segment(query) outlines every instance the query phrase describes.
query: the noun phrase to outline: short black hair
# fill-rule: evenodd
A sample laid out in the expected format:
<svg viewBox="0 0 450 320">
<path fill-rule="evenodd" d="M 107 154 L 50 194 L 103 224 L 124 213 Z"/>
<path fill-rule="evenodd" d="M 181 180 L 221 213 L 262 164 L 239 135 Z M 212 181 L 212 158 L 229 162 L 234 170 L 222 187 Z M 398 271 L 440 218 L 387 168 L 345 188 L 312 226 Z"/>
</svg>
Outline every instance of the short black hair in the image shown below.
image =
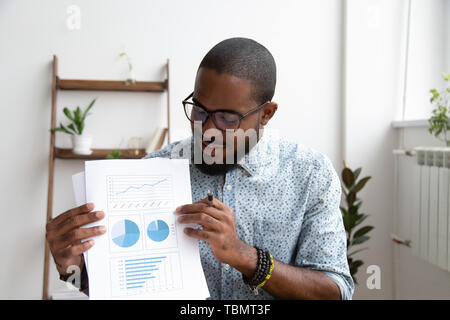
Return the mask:
<svg viewBox="0 0 450 320">
<path fill-rule="evenodd" d="M 240 78 L 253 81 L 253 88 L 251 97 L 256 103 L 261 104 L 272 100 L 275 91 L 276 81 L 276 66 L 274 58 L 267 48 L 255 41 L 250 39 L 237 37 L 224 40 L 213 47 L 205 56 L 201 62 L 199 68 L 206 68 L 214 70 L 219 73 L 225 73 Z"/>
</svg>

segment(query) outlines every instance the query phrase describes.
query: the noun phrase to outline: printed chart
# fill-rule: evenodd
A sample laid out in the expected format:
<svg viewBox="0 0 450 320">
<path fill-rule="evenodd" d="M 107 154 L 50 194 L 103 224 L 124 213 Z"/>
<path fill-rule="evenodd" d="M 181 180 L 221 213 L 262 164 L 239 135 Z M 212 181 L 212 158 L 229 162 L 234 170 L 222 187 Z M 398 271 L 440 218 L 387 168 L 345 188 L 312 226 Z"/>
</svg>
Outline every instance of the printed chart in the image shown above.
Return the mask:
<svg viewBox="0 0 450 320">
<path fill-rule="evenodd" d="M 168 224 L 162 220 L 153 220 L 148 226 L 147 233 L 150 239 L 156 242 L 161 242 L 165 240 L 166 240 L 169 235 L 170 231 Z"/>
<path fill-rule="evenodd" d="M 109 217 L 110 239 L 111 240 L 110 249 L 112 253 L 125 253 L 142 249 L 142 243 L 145 243 L 145 250 L 178 248 L 175 224 L 175 218 L 173 214 L 166 212 L 162 212 L 143 214 L 139 214 L 135 212 L 135 214 L 129 215 L 116 215 Z"/>
<path fill-rule="evenodd" d="M 110 240 L 110 253 L 128 253 L 134 251 L 142 250 L 143 241 L 142 237 L 146 237 L 145 232 L 142 232 L 141 221 L 140 215 L 135 213 L 130 215 L 117 215 L 108 217 L 109 232 L 108 232 Z"/>
<path fill-rule="evenodd" d="M 121 220 L 115 223 L 111 231 L 111 234 L 113 242 L 120 247 L 127 248 L 133 246 L 139 240 L 140 234 L 139 228 L 136 223 L 130 220 L 126 219 L 125 220 Z"/>
<path fill-rule="evenodd" d="M 177 242 L 175 226 L 175 218 L 174 214 L 170 213 L 161 213 L 157 213 L 147 214 L 144 215 L 144 222 L 145 228 L 142 232 L 146 234 L 145 241 L 145 246 L 147 250 L 159 249 L 176 248 L 177 246 Z"/>
<path fill-rule="evenodd" d="M 137 176 L 125 175 L 123 176 L 107 176 L 107 183 L 108 207 L 109 211 L 118 211 L 141 210 L 167 208 L 171 207 L 173 195 L 172 182 L 171 176 L 167 175 L 151 175 Z"/>
<path fill-rule="evenodd" d="M 85 254 L 89 275 L 89 298 L 94 300 L 101 299 L 206 299 L 209 294 L 200 259 L 198 240 L 183 236 L 182 227 L 178 227 L 174 208 L 192 201 L 188 159 L 175 159 L 156 158 L 152 159 L 125 159 L 118 161 L 85 161 L 85 173 L 76 179 L 76 184 L 84 187 L 76 197 L 77 201 L 96 203 L 96 208 L 105 212 L 105 218 L 99 224 L 105 225 L 106 233 L 96 239 L 96 246 Z M 154 312 L 150 310 L 149 315 L 155 317 Z"/>
<path fill-rule="evenodd" d="M 111 270 L 112 296 L 120 296 L 167 291 L 182 288 L 182 282 L 180 264 L 178 253 L 168 253 L 123 258 L 111 259 Z"/>
</svg>

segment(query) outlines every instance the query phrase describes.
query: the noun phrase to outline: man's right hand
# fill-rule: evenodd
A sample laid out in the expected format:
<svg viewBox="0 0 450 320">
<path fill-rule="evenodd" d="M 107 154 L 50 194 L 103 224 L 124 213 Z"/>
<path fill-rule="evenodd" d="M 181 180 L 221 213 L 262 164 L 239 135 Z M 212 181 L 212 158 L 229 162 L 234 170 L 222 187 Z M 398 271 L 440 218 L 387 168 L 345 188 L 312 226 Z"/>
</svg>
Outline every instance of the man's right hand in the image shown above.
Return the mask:
<svg viewBox="0 0 450 320">
<path fill-rule="evenodd" d="M 46 238 L 58 270 L 61 275 L 68 275 L 67 268 L 72 265 L 76 265 L 82 269 L 84 262 L 83 253 L 91 248 L 95 244 L 93 239 L 82 242 L 83 239 L 104 234 L 107 229 L 103 226 L 98 226 L 86 228 L 81 228 L 81 226 L 104 219 L 104 212 L 100 211 L 91 211 L 95 208 L 93 203 L 88 203 L 69 210 L 59 215 L 47 223 L 46 228 Z"/>
</svg>

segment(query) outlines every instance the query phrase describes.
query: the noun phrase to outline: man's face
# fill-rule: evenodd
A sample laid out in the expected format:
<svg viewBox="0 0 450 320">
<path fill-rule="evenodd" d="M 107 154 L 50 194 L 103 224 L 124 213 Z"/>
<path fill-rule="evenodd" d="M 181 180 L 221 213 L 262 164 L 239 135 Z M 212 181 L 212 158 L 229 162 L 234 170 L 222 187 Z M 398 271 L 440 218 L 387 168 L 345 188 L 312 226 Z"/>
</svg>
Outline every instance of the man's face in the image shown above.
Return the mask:
<svg viewBox="0 0 450 320">
<path fill-rule="evenodd" d="M 202 68 L 198 71 L 196 79 L 193 99 L 198 102 L 210 112 L 218 110 L 227 110 L 237 112 L 242 115 L 258 107 L 258 103 L 251 98 L 252 84 L 250 80 L 243 79 L 224 73 L 220 74 L 210 69 Z M 274 112 L 273 105 L 276 111 L 276 104 L 270 102 L 268 105 L 269 112 L 263 108 L 260 112 L 256 112 L 247 116 L 241 120 L 238 134 L 231 135 L 218 129 L 210 116 L 201 127 L 201 132 L 195 132 L 195 128 L 200 128 L 192 124 L 191 128 L 197 144 L 201 144 L 203 156 L 216 157 L 223 157 L 223 164 L 232 165 L 239 159 L 238 154 L 238 150 L 245 150 L 247 153 L 253 146 L 251 138 L 243 134 L 255 135 L 255 142 L 257 132 L 268 120 Z M 261 115 L 271 114 L 268 118 L 263 116 L 264 121 L 261 121 Z"/>
</svg>

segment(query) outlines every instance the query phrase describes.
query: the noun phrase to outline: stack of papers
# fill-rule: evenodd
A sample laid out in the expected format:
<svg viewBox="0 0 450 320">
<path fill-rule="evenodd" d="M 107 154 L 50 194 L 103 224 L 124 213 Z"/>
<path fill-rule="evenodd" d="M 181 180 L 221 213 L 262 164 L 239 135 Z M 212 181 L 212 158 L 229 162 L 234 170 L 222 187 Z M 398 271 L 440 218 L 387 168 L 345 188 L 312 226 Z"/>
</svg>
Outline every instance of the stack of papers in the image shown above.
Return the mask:
<svg viewBox="0 0 450 320">
<path fill-rule="evenodd" d="M 153 158 L 155 159 L 85 161 L 85 171 L 72 176 L 75 198 L 77 206 L 89 202 L 95 203 L 95 211 L 104 211 L 105 218 L 95 223 L 84 226 L 104 225 L 108 231 L 103 235 L 95 238 L 95 245 L 84 254 L 89 280 L 89 299 L 204 299 L 210 296 L 202 268 L 199 254 L 198 241 L 185 235 L 183 231 L 185 226 L 196 227 L 191 225 L 178 225 L 174 212 L 176 207 L 185 204 L 192 203 L 188 159 L 171 159 Z"/>
</svg>

